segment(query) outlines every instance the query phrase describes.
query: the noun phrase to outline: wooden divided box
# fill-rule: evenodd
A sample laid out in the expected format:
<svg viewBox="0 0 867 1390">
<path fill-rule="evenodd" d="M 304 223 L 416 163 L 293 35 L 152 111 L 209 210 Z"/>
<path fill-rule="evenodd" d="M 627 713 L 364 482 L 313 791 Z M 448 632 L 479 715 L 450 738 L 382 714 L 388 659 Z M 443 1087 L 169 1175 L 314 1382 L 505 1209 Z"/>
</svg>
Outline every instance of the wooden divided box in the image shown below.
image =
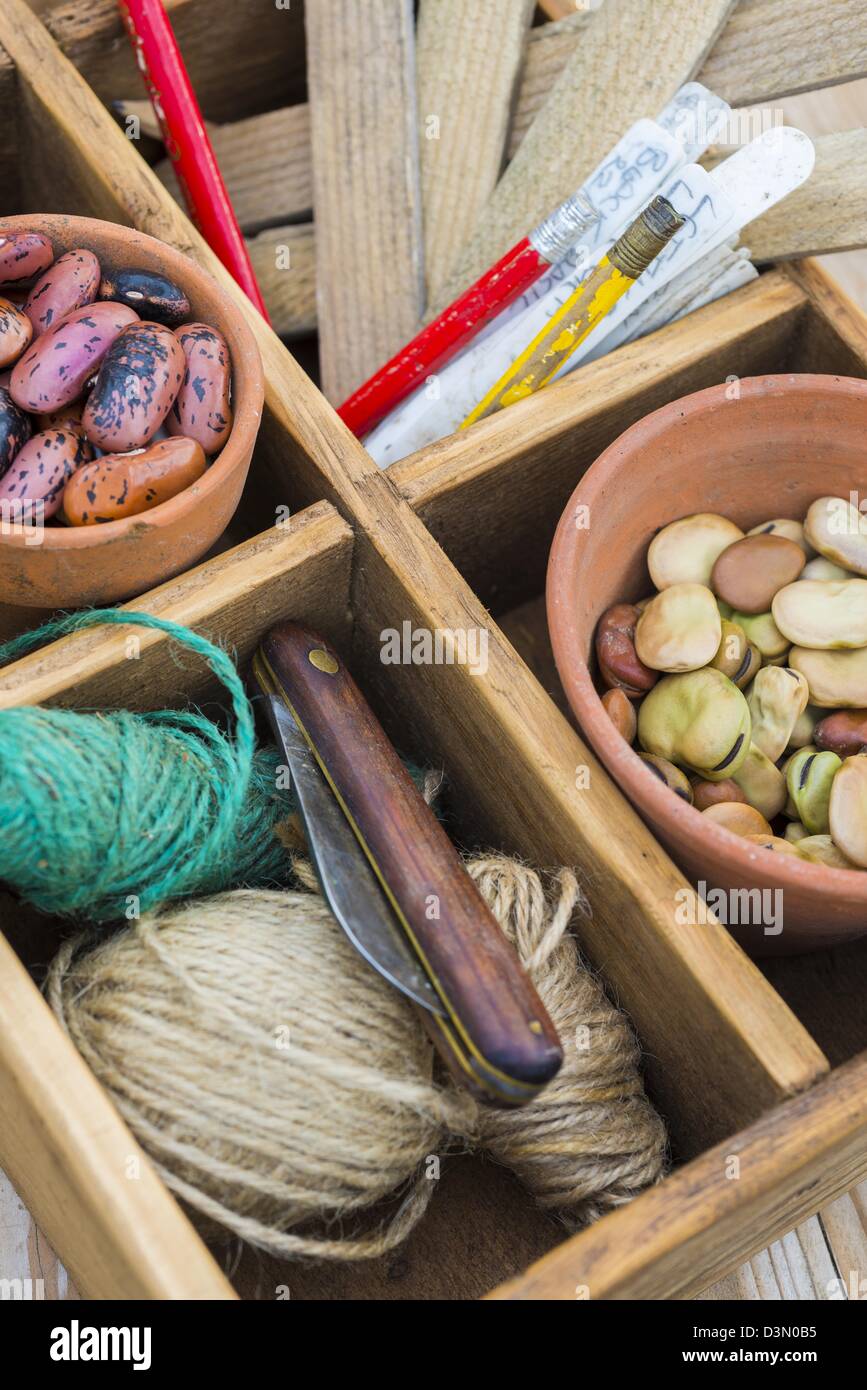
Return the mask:
<svg viewBox="0 0 867 1390">
<path fill-rule="evenodd" d="M 462 1155 L 445 1163 L 441 1190 L 399 1259 L 356 1266 L 282 1268 L 250 1255 L 228 1279 L 144 1157 L 138 1182 L 124 1176 L 137 1143 L 57 1025 L 35 983 L 53 937 L 4 894 L 0 962 L 0 1161 L 84 1294 L 99 1298 L 269 1298 L 282 1283 L 298 1298 L 678 1298 L 698 1292 L 867 1176 L 867 941 L 817 955 L 753 964 L 719 924 L 684 928 L 674 917 L 681 875 L 582 741 L 565 710 L 547 642 L 542 594 L 547 554 L 558 517 L 582 472 L 625 427 L 664 402 L 726 378 L 794 370 L 867 376 L 867 322 L 813 264 L 767 271 L 744 290 L 576 372 L 524 405 L 379 472 L 278 338 L 249 310 L 267 371 L 265 415 L 251 474 L 227 549 L 128 605 L 187 624 L 234 649 L 244 663 L 267 627 L 286 616 L 320 629 L 343 650 L 389 733 L 411 754 L 447 770 L 449 809 L 463 846 L 493 846 L 542 866 L 575 865 L 592 909 L 576 926 L 582 950 L 635 1025 L 645 1051 L 648 1089 L 670 1128 L 673 1169 L 660 1185 L 573 1237 L 543 1214 L 506 1171 Z M 53 27 L 99 96 L 20 0 L 5 0 L 0 20 L 1 212 L 60 211 L 126 222 L 183 249 L 231 289 L 229 278 L 99 99 L 136 92 L 111 4 L 74 3 L 54 12 Z M 76 708 L 176 706 L 208 696 L 206 675 L 194 660 L 171 661 L 163 634 L 143 633 L 139 660 L 126 660 L 124 631 L 97 629 L 64 638 L 0 670 L 0 706 L 48 702 Z M 219 118 L 247 112 L 232 96 L 259 81 L 261 99 L 278 104 L 273 70 L 249 38 L 249 3 L 220 8 L 238 19 L 237 35 L 217 27 L 207 39 L 233 53 L 232 91 L 216 87 L 220 58 L 210 49 L 197 52 L 205 105 Z M 386 666 L 379 661 L 381 632 L 407 622 L 424 629 L 486 627 L 490 655 L 484 675 L 460 665 Z M 279 99 L 304 77 L 285 63 Z M 589 787 L 576 786 L 576 768 L 590 767 Z"/>
</svg>

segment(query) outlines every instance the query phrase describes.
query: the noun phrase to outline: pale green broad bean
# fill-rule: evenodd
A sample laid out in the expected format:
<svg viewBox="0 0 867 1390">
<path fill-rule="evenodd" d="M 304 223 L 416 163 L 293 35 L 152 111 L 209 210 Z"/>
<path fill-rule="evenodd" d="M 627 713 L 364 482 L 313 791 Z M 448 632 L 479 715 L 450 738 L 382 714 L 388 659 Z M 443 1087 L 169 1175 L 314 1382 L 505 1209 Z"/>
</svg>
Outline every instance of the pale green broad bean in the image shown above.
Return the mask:
<svg viewBox="0 0 867 1390">
<path fill-rule="evenodd" d="M 794 645 L 815 650 L 857 649 L 867 646 L 867 579 L 851 578 L 841 581 L 798 580 L 779 590 L 772 602 L 772 617 L 779 631 Z"/>
<path fill-rule="evenodd" d="M 705 586 L 695 583 L 677 583 L 661 591 L 640 614 L 635 630 L 635 647 L 639 660 L 650 669 L 670 673 L 688 672 L 706 666 L 715 656 L 720 646 L 722 622 L 713 593 Z"/>
<path fill-rule="evenodd" d="M 834 779 L 842 765 L 841 759 L 833 752 L 819 752 L 809 746 L 795 753 L 789 760 L 786 767 L 786 784 L 798 817 L 811 835 L 829 833 L 829 805 Z"/>
<path fill-rule="evenodd" d="M 709 666 L 697 671 L 663 677 L 644 699 L 639 709 L 638 732 L 640 745 L 647 751 L 699 772 L 704 780 L 717 781 L 734 776 L 746 758 L 750 747 L 750 711 L 743 693 L 722 673 Z"/>
<path fill-rule="evenodd" d="M 808 510 L 804 525 L 805 537 L 821 555 L 831 562 L 859 575 L 867 575 L 867 517 L 850 501 L 837 497 L 823 497 L 814 502 Z"/>
<path fill-rule="evenodd" d="M 757 810 L 770 822 L 782 811 L 787 799 L 786 780 L 773 761 L 769 759 L 755 743 L 751 743 L 746 757 L 736 771 L 731 774 L 733 779 L 747 798 L 747 802 Z"/>
<path fill-rule="evenodd" d="M 752 724 L 752 742 L 774 763 L 780 758 L 788 745 L 798 719 L 806 707 L 809 696 L 809 688 L 804 676 L 790 668 L 771 665 L 761 668 L 747 692 Z"/>
<path fill-rule="evenodd" d="M 743 614 L 735 610 L 731 615 L 731 620 L 741 626 L 750 642 L 756 646 L 765 660 L 771 659 L 784 655 L 791 644 L 778 628 L 771 613 L 756 615 Z"/>
</svg>

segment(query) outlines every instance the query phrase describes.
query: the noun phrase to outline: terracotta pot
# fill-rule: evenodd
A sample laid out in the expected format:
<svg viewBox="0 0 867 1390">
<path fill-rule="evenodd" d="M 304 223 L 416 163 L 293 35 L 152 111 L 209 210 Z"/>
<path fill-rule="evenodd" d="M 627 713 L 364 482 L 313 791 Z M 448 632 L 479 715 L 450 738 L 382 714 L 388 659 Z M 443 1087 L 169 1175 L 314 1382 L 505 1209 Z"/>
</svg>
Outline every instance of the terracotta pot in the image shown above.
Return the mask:
<svg viewBox="0 0 867 1390">
<path fill-rule="evenodd" d="M 761 924 L 728 924 L 733 933 L 752 954 L 789 954 L 822 948 L 867 934 L 867 872 L 832 869 L 758 848 L 712 823 L 664 787 L 618 734 L 603 708 L 591 674 L 594 631 L 601 613 L 618 601 L 634 601 L 653 591 L 646 565 L 648 544 L 660 526 L 700 510 L 723 514 L 745 530 L 775 516 L 802 519 L 812 501 L 823 495 L 847 496 L 867 484 L 864 462 L 867 433 L 867 381 L 818 375 L 792 375 L 750 379 L 710 388 L 665 405 L 626 431 L 592 465 L 574 492 L 558 526 L 548 568 L 547 613 L 557 667 L 573 712 L 594 750 L 693 884 L 703 881 L 709 889 L 781 889 L 783 898 L 765 900 L 771 908 L 782 905 L 782 932 L 770 935 Z"/>
<path fill-rule="evenodd" d="M 89 527 L 45 526 L 41 543 L 34 545 L 32 529 L 7 526 L 0 535 L 0 604 L 49 609 L 113 603 L 142 593 L 194 564 L 222 534 L 237 507 L 247 475 L 260 422 L 264 391 L 263 369 L 256 341 L 241 312 L 203 269 L 174 248 L 127 227 L 93 219 L 55 215 L 28 215 L 1 219 L 3 228 L 40 231 L 52 239 L 58 256 L 75 247 L 87 247 L 97 255 L 105 275 L 126 266 L 154 270 L 182 286 L 190 301 L 192 320 L 206 322 L 223 332 L 232 355 L 234 424 L 227 443 L 200 480 L 180 494 L 141 515 Z"/>
</svg>

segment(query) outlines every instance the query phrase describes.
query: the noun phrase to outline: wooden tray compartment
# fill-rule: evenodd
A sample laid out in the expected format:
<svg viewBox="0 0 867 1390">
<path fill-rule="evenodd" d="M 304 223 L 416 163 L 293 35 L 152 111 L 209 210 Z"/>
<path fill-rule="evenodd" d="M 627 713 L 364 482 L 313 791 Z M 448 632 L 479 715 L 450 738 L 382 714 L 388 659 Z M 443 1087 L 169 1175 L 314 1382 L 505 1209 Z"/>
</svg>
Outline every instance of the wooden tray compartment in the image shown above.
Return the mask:
<svg viewBox="0 0 867 1390">
<path fill-rule="evenodd" d="M 669 1121 L 679 1171 L 655 1192 L 569 1242 L 498 1169 L 462 1160 L 398 1270 L 289 1271 L 292 1290 L 334 1296 L 475 1296 L 554 1246 L 554 1273 L 544 1292 L 570 1298 L 592 1268 L 593 1297 L 647 1290 L 660 1297 L 699 1289 L 863 1174 L 863 1064 L 856 1062 L 826 1080 L 827 1060 L 775 991 L 718 926 L 686 933 L 674 923 L 675 894 L 684 882 L 480 602 L 473 588 L 504 611 L 539 591 L 546 542 L 569 488 L 579 381 L 607 372 L 593 427 L 579 430 L 590 458 L 632 418 L 726 369 L 735 343 L 744 371 L 769 369 L 764 359 L 794 343 L 801 320 L 816 319 L 804 343 L 846 339 L 831 308 L 821 315 L 799 283 L 775 272 L 741 294 L 666 332 L 676 369 L 660 370 L 660 336 L 591 367 L 527 407 L 529 446 L 490 449 L 492 422 L 381 475 L 285 350 L 250 309 L 267 368 L 266 413 L 254 467 L 253 514 L 262 497 L 282 499 L 294 512 L 288 524 L 251 537 L 133 604 L 175 618 L 249 652 L 261 631 L 283 613 L 320 626 L 342 646 L 380 715 L 403 746 L 448 768 L 458 833 L 465 844 L 495 845 L 542 865 L 573 863 L 582 873 L 593 915 L 579 927 L 582 947 L 632 1016 L 647 1050 L 650 1090 Z M 17 1121 L 0 1131 L 0 1158 L 83 1289 L 96 1296 L 230 1296 L 230 1289 L 152 1173 L 141 1185 L 119 1180 L 120 1157 L 136 1146 L 63 1038 L 14 953 L 4 946 L 0 958 L 0 1106 Z M 32 166 L 20 169 L 23 206 L 58 207 L 130 222 L 187 250 L 230 288 L 227 276 L 102 107 L 19 0 L 9 0 L 0 19 L 0 41 L 14 61 L 18 131 L 52 152 L 49 176 Z M 165 662 L 163 637 L 144 638 L 139 662 L 128 662 L 118 633 L 95 631 L 68 638 L 2 671 L 0 703 L 56 701 L 78 707 L 177 703 L 204 696 L 194 664 Z M 408 620 L 416 627 L 487 628 L 490 664 L 480 677 L 461 667 L 386 667 L 378 660 L 381 632 Z M 728 1182 L 719 1154 L 736 1149 L 744 1154 L 750 1181 Z M 274 1297 L 271 1273 L 257 1265 L 251 1288 Z M 591 767 L 591 788 L 578 792 L 574 770 Z M 534 1297 L 541 1277 L 531 1274 L 520 1287 Z M 671 1232 L 662 1246 L 657 1232 L 663 1216 Z M 448 460 L 469 445 L 463 468 Z M 27 937 L 38 959 L 48 947 Z"/>
</svg>

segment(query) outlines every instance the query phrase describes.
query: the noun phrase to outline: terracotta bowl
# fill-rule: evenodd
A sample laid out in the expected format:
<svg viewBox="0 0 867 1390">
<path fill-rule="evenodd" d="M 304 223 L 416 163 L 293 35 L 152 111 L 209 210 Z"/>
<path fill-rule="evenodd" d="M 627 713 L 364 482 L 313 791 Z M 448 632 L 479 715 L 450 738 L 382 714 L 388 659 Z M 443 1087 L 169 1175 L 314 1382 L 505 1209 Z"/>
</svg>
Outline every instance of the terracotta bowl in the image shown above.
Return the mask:
<svg viewBox="0 0 867 1390">
<path fill-rule="evenodd" d="M 200 559 L 225 529 L 238 504 L 247 475 L 260 422 L 264 391 L 263 370 L 255 339 L 241 312 L 205 271 L 180 252 L 159 241 L 127 227 L 93 219 L 55 215 L 28 215 L 1 219 L 3 228 L 40 231 L 52 239 L 58 256 L 75 247 L 87 247 L 96 254 L 105 273 L 127 266 L 157 271 L 182 286 L 190 301 L 192 320 L 207 322 L 224 333 L 232 356 L 234 424 L 229 439 L 201 479 L 179 495 L 140 515 L 89 527 L 46 525 L 41 543 L 34 545 L 32 529 L 7 526 L 0 535 L 0 604 L 45 609 L 112 603 L 134 596 L 184 570 Z"/>
<path fill-rule="evenodd" d="M 650 540 L 661 526 L 700 510 L 724 514 L 745 530 L 775 516 L 802 519 L 812 501 L 823 495 L 848 495 L 867 486 L 867 381 L 819 375 L 790 375 L 747 379 L 734 386 L 716 386 L 672 402 L 627 430 L 591 466 L 574 492 L 557 528 L 548 568 L 547 613 L 557 668 L 574 714 L 594 750 L 693 884 L 705 883 L 709 889 L 781 889 L 783 896 L 764 899 L 771 910 L 756 924 L 727 924 L 752 955 L 791 954 L 826 947 L 867 934 L 867 872 L 832 869 L 761 849 L 711 823 L 662 785 L 615 730 L 602 706 L 592 675 L 594 630 L 601 614 L 618 601 L 635 601 L 653 591 L 645 559 Z M 764 927 L 779 905 L 782 909 L 782 931 L 771 934 Z M 742 914 L 743 895 L 727 899 L 727 918 Z"/>
</svg>

